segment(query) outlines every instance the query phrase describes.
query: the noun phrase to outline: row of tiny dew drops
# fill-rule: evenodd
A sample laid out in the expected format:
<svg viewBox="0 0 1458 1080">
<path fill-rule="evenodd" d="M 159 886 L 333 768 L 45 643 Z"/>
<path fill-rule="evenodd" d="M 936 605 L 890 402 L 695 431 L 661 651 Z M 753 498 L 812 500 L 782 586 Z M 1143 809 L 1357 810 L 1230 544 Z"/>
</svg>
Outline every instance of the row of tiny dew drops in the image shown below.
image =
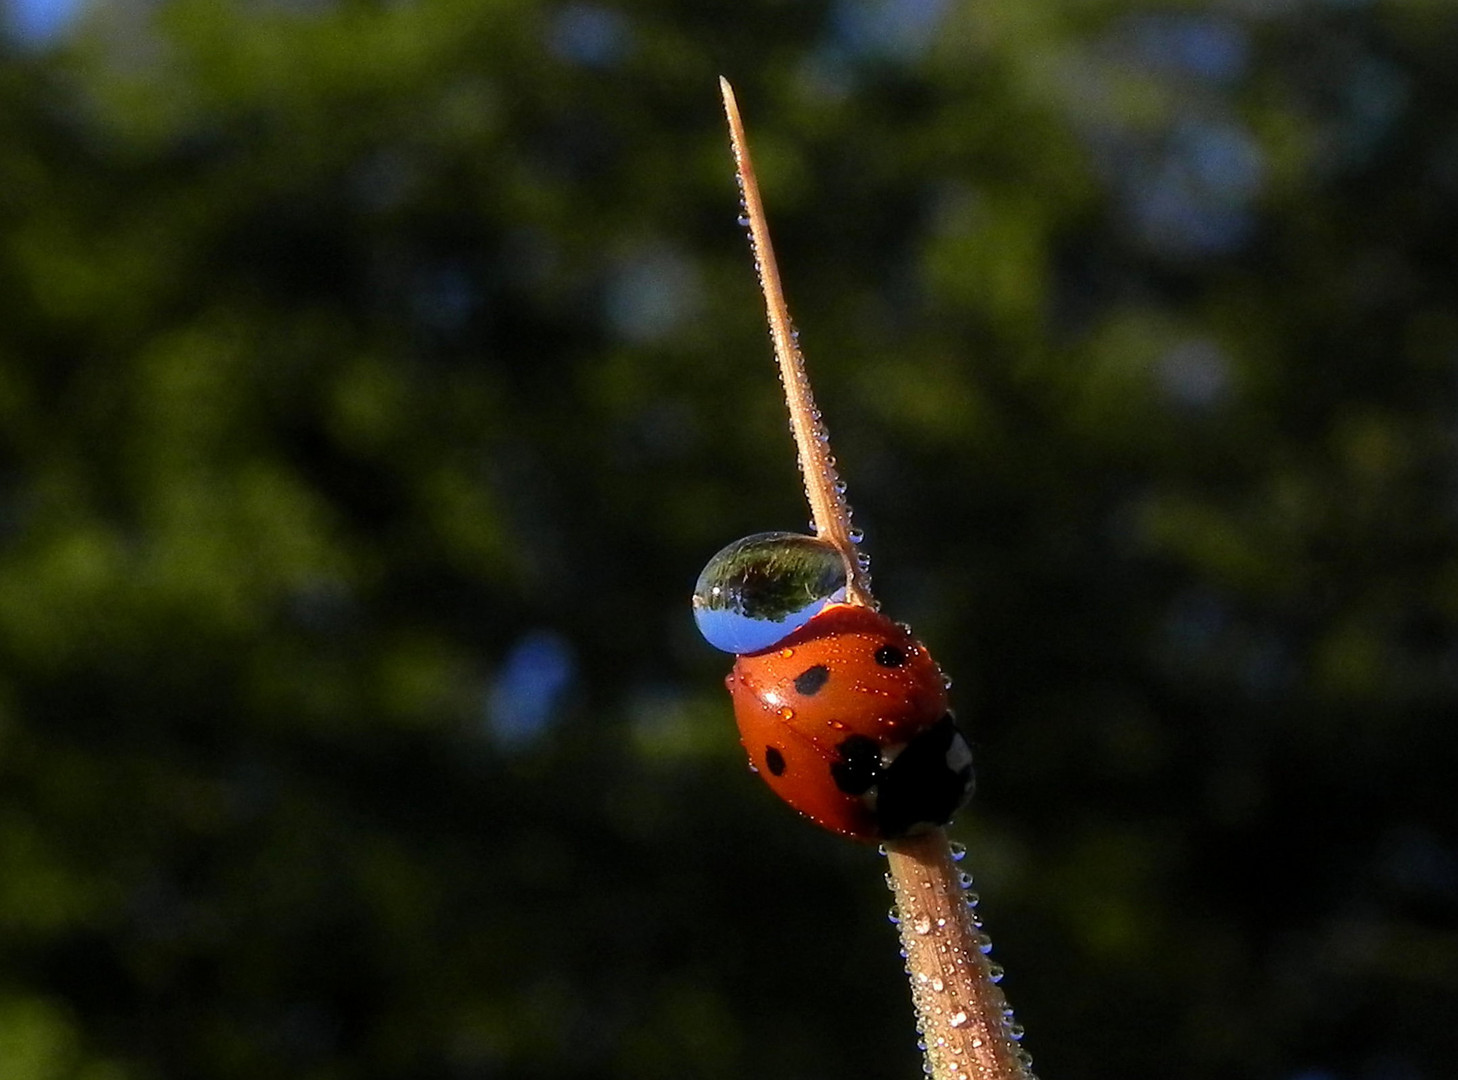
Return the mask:
<svg viewBox="0 0 1458 1080">
<path fill-rule="evenodd" d="M 857 548 L 851 566 L 839 546 L 824 536 L 821 521 L 810 520 L 809 535 L 785 532 L 763 532 L 732 542 L 713 557 L 705 567 L 694 589 L 693 609 L 700 632 L 713 646 L 735 654 L 755 652 L 774 645 L 832 604 L 846 602 L 854 590 L 856 599 L 875 610 L 880 608 L 870 591 L 869 554 Z M 801 386 L 793 386 L 791 373 L 781 364 L 779 380 L 788 399 L 801 394 L 807 402 L 816 462 L 799 453 L 807 498 L 814 509 L 825 491 L 832 497 L 823 519 L 845 523 L 846 538 L 852 546 L 862 544 L 864 531 L 850 524 L 853 513 L 846 499 L 847 483 L 837 474 L 823 415 L 807 388 L 798 330 L 790 326 L 788 336 L 790 359 Z M 740 190 L 740 226 L 751 227 L 743 177 L 736 172 Z M 762 279 L 764 270 L 752 230 L 750 236 L 756 275 Z M 799 448 L 796 412 L 792 407 L 789 427 Z M 824 484 L 811 482 L 817 470 Z"/>
<path fill-rule="evenodd" d="M 779 377 L 790 408 L 789 428 L 795 439 L 805 490 L 813 515 L 808 527 L 811 533 L 834 542 L 836 537 L 826 533 L 843 528 L 849 545 L 860 545 L 865 532 L 852 524 L 853 512 L 846 498 L 847 484 L 838 474 L 822 412 L 814 400 L 800 347 L 800 332 L 783 306 L 783 295 L 779 292 L 777 268 L 770 267 L 776 298 L 767 303 L 767 319 L 772 339 L 778 340 L 783 331 L 786 356 L 779 356 Z M 743 168 L 737 168 L 735 175 L 740 197 L 739 225 L 748 231 L 756 278 L 764 284 L 766 268 L 755 233 Z M 875 609 L 879 608 L 871 593 L 869 573 L 870 558 L 863 550 L 855 552 L 851 586 L 859 601 Z M 808 415 L 811 444 L 802 443 L 798 427 Z M 795 409 L 796 401 L 803 403 L 804 409 Z M 776 307 L 780 308 L 780 319 L 776 319 Z M 813 482 L 818 472 L 820 484 Z"/>
<path fill-rule="evenodd" d="M 982 920 L 976 909 L 980 900 L 979 894 L 973 890 L 974 880 L 972 874 L 963 871 L 958 878 L 968 916 L 974 929 L 973 939 L 982 956 L 990 955 L 992 948 L 991 939 L 982 928 Z M 1017 1048 L 1016 1055 L 1024 1080 L 1038 1080 L 1032 1070 L 1032 1055 L 1021 1044 L 1026 1029 L 1014 1019 L 1014 1011 L 1003 999 L 1000 1018 L 1003 1031 Z M 923 972 L 912 974 L 908 950 L 903 946 L 900 950 L 907 974 L 920 981 L 929 984 L 932 990 L 939 993 L 944 990 L 941 979 Z M 1001 983 L 1005 974 L 1004 968 L 996 962 L 989 962 L 987 967 L 988 977 L 994 985 Z M 966 855 L 966 845 L 952 840 L 949 845 L 952 861 L 960 863 Z M 917 1016 L 917 1049 L 924 1052 L 927 1048 L 924 1035 L 922 1018 Z M 897 909 L 893 904 L 888 911 L 888 921 L 899 929 L 904 929 Z M 964 1012 L 949 1018 L 950 1027 L 959 1027 L 970 1019 Z M 932 928 L 929 918 L 924 917 L 925 924 L 911 927 L 918 934 L 929 934 Z M 895 893 L 897 882 L 889 871 L 885 876 L 887 886 Z M 933 1071 L 932 1062 L 923 1059 L 923 1071 L 929 1076 Z M 888 853 L 885 844 L 878 846 L 878 851 L 883 857 Z"/>
</svg>

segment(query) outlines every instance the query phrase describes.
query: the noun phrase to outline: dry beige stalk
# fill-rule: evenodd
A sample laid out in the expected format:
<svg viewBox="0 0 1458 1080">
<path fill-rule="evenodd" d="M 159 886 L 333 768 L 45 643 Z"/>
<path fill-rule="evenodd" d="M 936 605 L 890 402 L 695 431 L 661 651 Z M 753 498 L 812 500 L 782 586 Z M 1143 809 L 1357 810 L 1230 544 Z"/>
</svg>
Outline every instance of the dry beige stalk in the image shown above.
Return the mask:
<svg viewBox="0 0 1458 1080">
<path fill-rule="evenodd" d="M 976 924 L 944 831 L 938 828 L 925 834 L 887 843 L 888 880 L 895 894 L 918 1028 L 925 1047 L 926 1071 L 936 1080 L 1028 1080 L 1027 1057 L 1017 1042 L 1018 1033 L 983 948 L 987 941 Z M 839 549 L 849 574 L 848 602 L 876 607 L 855 546 L 849 508 L 838 476 L 785 301 L 744 128 L 732 87 L 720 78 L 745 214 L 802 471 L 817 535 Z"/>
</svg>

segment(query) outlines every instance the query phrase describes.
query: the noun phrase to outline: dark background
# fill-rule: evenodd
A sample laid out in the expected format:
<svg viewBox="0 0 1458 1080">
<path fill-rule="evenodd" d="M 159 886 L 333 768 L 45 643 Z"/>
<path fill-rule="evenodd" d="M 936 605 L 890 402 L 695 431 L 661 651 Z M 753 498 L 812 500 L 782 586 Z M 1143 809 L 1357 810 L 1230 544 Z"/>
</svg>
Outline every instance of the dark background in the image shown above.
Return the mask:
<svg viewBox="0 0 1458 1080">
<path fill-rule="evenodd" d="M 715 78 L 737 82 L 796 318 L 887 611 L 912 623 L 942 661 L 980 760 L 979 797 L 957 823 L 1011 997 L 1043 1076 L 1412 1080 L 1453 1076 L 1458 1056 L 1458 726 L 1458 18 L 1439 0 L 667 2 L 99 0 L 74 18 L 12 0 L 0 51 L 0 1076 L 12 1080 L 918 1076 L 914 1033 L 878 855 L 802 824 L 746 773 L 721 680 L 729 662 L 694 634 L 687 597 L 702 563 L 728 540 L 807 519 L 738 210 Z"/>
</svg>

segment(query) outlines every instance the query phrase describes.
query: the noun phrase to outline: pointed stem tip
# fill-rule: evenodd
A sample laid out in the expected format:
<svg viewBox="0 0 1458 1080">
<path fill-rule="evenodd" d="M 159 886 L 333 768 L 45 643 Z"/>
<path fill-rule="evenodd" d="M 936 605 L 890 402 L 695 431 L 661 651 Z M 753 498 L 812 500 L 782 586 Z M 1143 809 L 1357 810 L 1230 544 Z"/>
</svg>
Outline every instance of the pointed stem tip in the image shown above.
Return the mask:
<svg viewBox="0 0 1458 1080">
<path fill-rule="evenodd" d="M 855 544 L 850 511 L 831 454 L 828 436 L 817 409 L 795 331 L 787 307 L 745 131 L 732 86 L 722 75 L 720 84 L 750 241 L 766 306 L 769 327 L 789 411 L 801 471 L 817 535 L 837 547 L 845 563 L 849 584 L 846 597 L 850 602 L 874 607 L 868 578 Z"/>
</svg>

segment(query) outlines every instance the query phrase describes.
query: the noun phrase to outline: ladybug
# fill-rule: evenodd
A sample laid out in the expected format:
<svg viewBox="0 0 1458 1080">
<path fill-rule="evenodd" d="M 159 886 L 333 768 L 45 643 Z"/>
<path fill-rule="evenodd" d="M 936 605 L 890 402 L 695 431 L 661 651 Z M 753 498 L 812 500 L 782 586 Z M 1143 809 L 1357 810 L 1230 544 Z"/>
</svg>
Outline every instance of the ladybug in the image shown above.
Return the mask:
<svg viewBox="0 0 1458 1080">
<path fill-rule="evenodd" d="M 785 802 L 822 827 L 857 840 L 895 839 L 945 825 L 973 791 L 972 754 L 949 709 L 945 681 L 930 653 L 908 630 L 866 606 L 835 602 L 771 648 L 738 656 L 727 681 L 742 742 L 752 767 Z"/>
</svg>

